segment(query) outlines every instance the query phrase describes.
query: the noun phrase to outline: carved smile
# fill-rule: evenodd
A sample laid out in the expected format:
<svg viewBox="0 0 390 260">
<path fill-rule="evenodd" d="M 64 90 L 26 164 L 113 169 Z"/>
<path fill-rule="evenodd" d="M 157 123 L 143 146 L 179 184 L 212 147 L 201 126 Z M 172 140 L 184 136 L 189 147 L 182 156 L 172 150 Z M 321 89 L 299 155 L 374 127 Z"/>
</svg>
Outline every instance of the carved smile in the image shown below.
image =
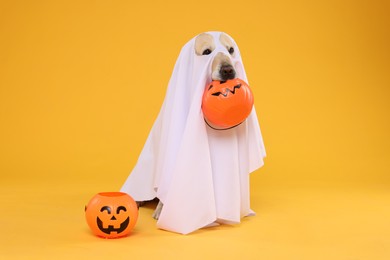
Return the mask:
<svg viewBox="0 0 390 260">
<path fill-rule="evenodd" d="M 241 84 L 238 84 L 234 86 L 233 89 L 233 90 L 228 89 L 230 88 L 225 88 L 225 92 L 224 93 L 222 92 L 216 92 L 211 94 L 211 95 L 216 96 L 223 95 L 221 96 L 228 97 L 226 96 L 230 93 L 229 92 L 233 94 L 235 94 L 236 89 L 239 89 L 241 86 Z M 210 90 L 212 87 L 212 86 L 208 89 Z"/>
<path fill-rule="evenodd" d="M 117 232 L 118 234 L 124 231 L 127 227 L 129 223 L 130 219 L 129 217 L 123 222 L 121 223 L 119 228 L 114 228 L 114 226 L 113 225 L 109 225 L 108 228 L 104 228 L 103 226 L 103 222 L 97 216 L 97 224 L 99 229 L 103 232 L 107 234 L 110 234 L 112 232 Z"/>
</svg>

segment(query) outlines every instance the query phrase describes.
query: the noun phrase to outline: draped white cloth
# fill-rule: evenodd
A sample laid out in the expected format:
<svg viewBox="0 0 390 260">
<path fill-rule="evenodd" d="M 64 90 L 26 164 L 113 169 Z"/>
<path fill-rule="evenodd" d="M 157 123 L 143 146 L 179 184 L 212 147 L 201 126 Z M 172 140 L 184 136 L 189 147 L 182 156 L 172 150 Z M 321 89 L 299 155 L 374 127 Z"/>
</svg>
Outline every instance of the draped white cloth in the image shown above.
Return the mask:
<svg viewBox="0 0 390 260">
<path fill-rule="evenodd" d="M 206 85 L 211 82 L 211 64 L 214 56 L 219 52 L 223 52 L 229 55 L 227 49 L 219 41 L 220 32 L 207 32 L 214 37 L 216 48 L 210 55 L 199 56 L 195 54 L 195 37 L 183 47 L 177 60 L 169 83 L 164 103 L 147 139 L 137 163 L 121 189 L 130 195 L 137 201 L 151 200 L 157 197 L 164 205 L 157 223 L 159 228 L 179 233 L 186 234 L 214 223 L 240 223 L 240 218 L 251 214 L 249 195 L 249 173 L 261 167 L 265 156 L 265 150 L 256 113 L 254 107 L 248 118 L 240 125 L 232 129 L 219 131 L 206 126 L 201 109 L 202 97 Z M 236 53 L 232 61 L 237 73 L 237 77 L 248 82 L 238 48 L 233 40 Z"/>
</svg>

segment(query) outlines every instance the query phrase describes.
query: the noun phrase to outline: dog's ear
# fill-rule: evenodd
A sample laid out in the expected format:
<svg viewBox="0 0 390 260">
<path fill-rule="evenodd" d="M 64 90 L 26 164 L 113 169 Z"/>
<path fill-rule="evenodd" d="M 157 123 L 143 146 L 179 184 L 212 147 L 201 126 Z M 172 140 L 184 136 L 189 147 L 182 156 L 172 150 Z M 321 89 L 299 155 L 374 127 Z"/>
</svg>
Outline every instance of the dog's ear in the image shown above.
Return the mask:
<svg viewBox="0 0 390 260">
<path fill-rule="evenodd" d="M 207 33 L 203 33 L 199 35 L 198 35 L 195 40 L 195 51 L 196 55 L 200 56 L 203 55 L 208 55 L 212 53 L 212 50 L 213 52 L 215 48 L 215 44 L 213 36 Z"/>
</svg>

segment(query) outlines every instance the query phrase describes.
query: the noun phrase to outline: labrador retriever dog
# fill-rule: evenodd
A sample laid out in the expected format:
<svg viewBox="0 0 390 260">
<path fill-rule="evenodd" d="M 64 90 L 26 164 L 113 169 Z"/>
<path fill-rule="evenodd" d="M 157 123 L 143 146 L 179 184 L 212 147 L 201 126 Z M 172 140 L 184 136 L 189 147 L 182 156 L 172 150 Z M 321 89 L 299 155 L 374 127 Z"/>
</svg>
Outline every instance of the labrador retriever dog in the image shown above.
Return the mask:
<svg viewBox="0 0 390 260">
<path fill-rule="evenodd" d="M 219 42 L 215 42 L 213 37 L 209 34 L 203 33 L 196 37 L 195 42 L 194 50 L 196 55 L 209 55 L 217 49 L 217 45 L 222 45 L 224 50 L 227 50 L 228 54 L 225 52 L 220 52 L 216 53 L 212 62 L 211 70 L 210 72 L 212 80 L 225 81 L 236 78 L 236 71 L 232 63 L 231 57 L 234 57 L 235 53 L 234 45 L 230 37 L 222 32 L 219 38 Z M 153 218 L 157 220 L 159 218 L 161 211 L 163 207 L 163 204 L 160 200 L 153 214 Z M 145 202 L 137 202 L 138 206 L 142 206 Z"/>
</svg>

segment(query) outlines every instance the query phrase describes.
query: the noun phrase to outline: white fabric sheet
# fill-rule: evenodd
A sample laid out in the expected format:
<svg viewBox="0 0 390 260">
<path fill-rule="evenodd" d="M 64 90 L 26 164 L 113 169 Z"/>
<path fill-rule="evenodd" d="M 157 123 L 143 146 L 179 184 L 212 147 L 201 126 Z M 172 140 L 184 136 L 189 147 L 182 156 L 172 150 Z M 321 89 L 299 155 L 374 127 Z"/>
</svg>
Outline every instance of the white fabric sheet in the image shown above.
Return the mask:
<svg viewBox="0 0 390 260">
<path fill-rule="evenodd" d="M 177 60 L 169 83 L 164 103 L 148 137 L 136 165 L 121 189 L 130 195 L 137 201 L 151 200 L 156 197 L 162 201 L 164 206 L 157 224 L 159 228 L 179 233 L 186 234 L 214 223 L 239 223 L 242 217 L 252 214 L 249 201 L 249 173 L 261 167 L 265 156 L 265 151 L 258 121 L 254 107 L 248 118 L 240 125 L 232 129 L 220 131 L 209 128 L 204 120 L 201 108 L 202 96 L 206 85 L 211 82 L 211 64 L 214 56 L 219 52 L 223 52 L 229 55 L 227 49 L 219 41 L 220 32 L 207 32 L 214 37 L 216 48 L 210 55 L 196 56 L 195 51 L 195 37 L 183 47 Z M 232 60 L 237 73 L 237 77 L 248 82 L 238 48 L 235 46 L 235 56 Z"/>
</svg>

